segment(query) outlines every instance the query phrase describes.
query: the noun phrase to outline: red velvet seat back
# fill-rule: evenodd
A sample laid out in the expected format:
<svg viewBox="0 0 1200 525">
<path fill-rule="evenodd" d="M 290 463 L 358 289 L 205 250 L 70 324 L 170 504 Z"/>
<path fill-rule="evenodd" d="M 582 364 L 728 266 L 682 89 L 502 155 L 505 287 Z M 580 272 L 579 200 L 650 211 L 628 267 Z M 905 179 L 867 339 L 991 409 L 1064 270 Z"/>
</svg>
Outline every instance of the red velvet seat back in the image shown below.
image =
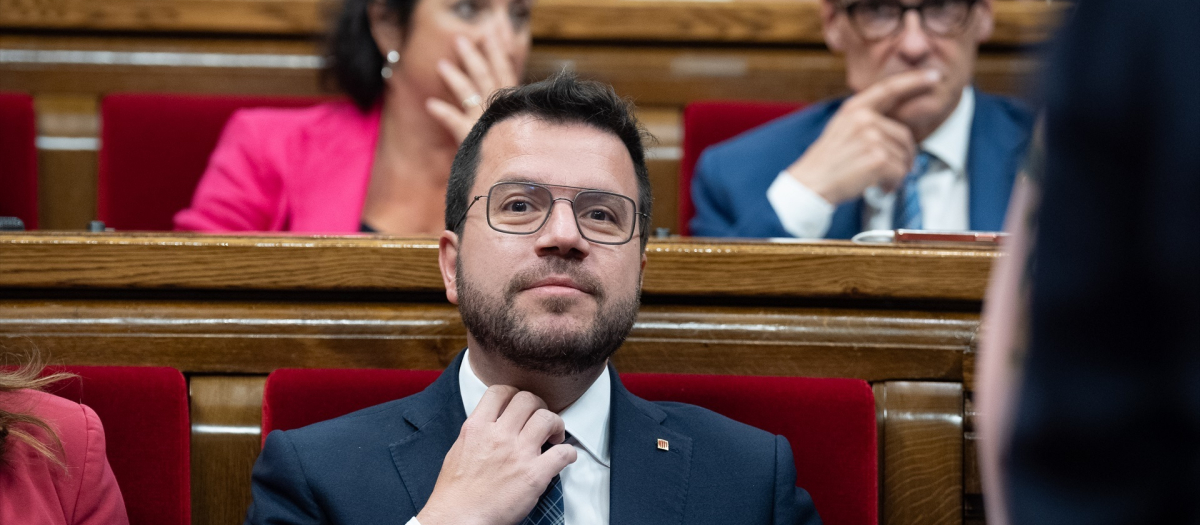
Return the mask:
<svg viewBox="0 0 1200 525">
<path fill-rule="evenodd" d="M 793 448 L 798 474 L 798 484 L 809 490 L 826 525 L 877 525 L 877 482 L 876 419 L 872 391 L 865 381 L 854 379 L 834 379 L 656 374 L 620 374 L 625 386 L 634 394 L 649 400 L 684 402 L 702 406 L 742 422 L 788 437 Z M 438 371 L 281 369 L 269 375 L 264 391 L 263 436 L 275 429 L 296 428 L 418 392 L 438 377 Z"/>
<path fill-rule="evenodd" d="M 35 115 L 32 96 L 21 93 L 0 93 L 0 216 L 13 216 L 21 218 L 28 230 L 37 229 L 37 163 Z"/>
<path fill-rule="evenodd" d="M 47 391 L 90 407 L 97 413 L 104 427 L 108 458 L 124 498 L 131 525 L 186 525 L 190 523 L 190 436 L 187 387 L 183 376 L 177 369 L 162 367 L 72 367 L 52 367 L 49 371 L 66 371 L 80 376 L 50 386 Z"/>
<path fill-rule="evenodd" d="M 320 97 L 207 96 L 155 94 L 115 94 L 104 97 L 101 107 L 101 146 L 99 157 L 97 217 L 111 227 L 121 230 L 172 230 L 174 213 L 187 206 L 228 119 L 236 109 L 261 106 L 302 107 L 321 102 Z"/>
<path fill-rule="evenodd" d="M 803 103 L 743 101 L 699 101 L 687 104 L 683 116 L 683 146 L 679 185 L 679 230 L 682 235 L 690 235 L 689 221 L 695 214 L 691 196 L 691 184 L 695 166 L 701 153 L 709 146 L 731 138 L 753 128 L 804 107 Z"/>
</svg>

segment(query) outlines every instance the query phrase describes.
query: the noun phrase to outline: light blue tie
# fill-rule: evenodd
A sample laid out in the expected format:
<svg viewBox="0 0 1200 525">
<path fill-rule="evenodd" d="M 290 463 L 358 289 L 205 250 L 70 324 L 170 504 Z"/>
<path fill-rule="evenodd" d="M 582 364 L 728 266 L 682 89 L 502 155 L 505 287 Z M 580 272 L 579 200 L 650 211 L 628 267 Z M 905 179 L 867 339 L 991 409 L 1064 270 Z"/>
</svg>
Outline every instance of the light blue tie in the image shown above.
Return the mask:
<svg viewBox="0 0 1200 525">
<path fill-rule="evenodd" d="M 522 521 L 520 525 L 565 525 L 565 512 L 563 496 L 563 490 L 560 476 L 556 475 L 551 482 L 544 493 L 540 497 L 537 504 L 526 518 Z"/>
<path fill-rule="evenodd" d="M 932 157 L 928 152 L 922 151 L 915 158 L 912 170 L 906 175 L 896 195 L 893 212 L 893 229 L 923 229 L 923 225 L 918 184 L 919 180 L 928 170 Z"/>
</svg>

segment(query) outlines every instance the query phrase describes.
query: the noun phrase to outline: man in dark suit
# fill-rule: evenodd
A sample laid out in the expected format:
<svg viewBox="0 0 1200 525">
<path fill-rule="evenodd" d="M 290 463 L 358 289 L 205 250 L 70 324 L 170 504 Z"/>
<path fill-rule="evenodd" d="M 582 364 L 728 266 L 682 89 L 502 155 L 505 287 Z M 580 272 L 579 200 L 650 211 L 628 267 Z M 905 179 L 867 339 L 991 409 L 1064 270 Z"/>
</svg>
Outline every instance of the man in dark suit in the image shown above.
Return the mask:
<svg viewBox="0 0 1200 525">
<path fill-rule="evenodd" d="M 993 29 L 992 0 L 943 0 L 916 2 L 905 0 L 821 0 L 825 40 L 832 50 L 845 54 L 848 86 L 856 93 L 848 98 L 821 102 L 707 149 L 698 161 L 691 189 L 696 212 L 689 225 L 694 236 L 848 238 L 861 231 L 873 229 L 1000 230 L 1015 177 L 1028 142 L 1032 119 L 1031 113 L 1012 101 L 976 91 L 970 84 L 979 43 L 989 37 Z"/>
<path fill-rule="evenodd" d="M 421 393 L 298 430 L 270 433 L 253 473 L 253 498 L 246 523 L 404 523 L 424 525 L 471 524 L 820 524 L 809 494 L 795 486 L 795 469 L 788 441 L 694 406 L 647 402 L 626 391 L 608 361 L 630 331 L 637 314 L 651 199 L 639 127 L 628 106 L 608 87 L 562 75 L 506 92 L 493 101 L 459 149 L 447 190 L 446 229 L 439 242 L 439 261 L 449 301 L 458 305 L 468 333 L 468 346 L 434 384 Z"/>
</svg>

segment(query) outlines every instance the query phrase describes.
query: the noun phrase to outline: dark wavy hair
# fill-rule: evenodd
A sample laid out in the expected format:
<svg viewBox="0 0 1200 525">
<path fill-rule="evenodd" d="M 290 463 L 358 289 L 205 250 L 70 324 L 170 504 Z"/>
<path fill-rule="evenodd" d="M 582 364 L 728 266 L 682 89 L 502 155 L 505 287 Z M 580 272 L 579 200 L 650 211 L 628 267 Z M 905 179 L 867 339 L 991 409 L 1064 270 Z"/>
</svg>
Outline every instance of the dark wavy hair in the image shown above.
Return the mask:
<svg viewBox="0 0 1200 525">
<path fill-rule="evenodd" d="M 492 96 L 487 108 L 460 146 L 453 162 L 446 195 L 445 216 L 446 229 L 462 235 L 464 218 L 471 198 L 470 194 L 479 164 L 482 141 L 490 129 L 499 122 L 513 117 L 527 115 L 556 124 L 581 123 L 615 135 L 623 142 L 633 161 L 638 188 L 638 210 L 644 214 L 640 235 L 641 245 L 644 250 L 648 238 L 652 204 L 651 185 L 645 161 L 643 140 L 653 140 L 636 119 L 632 103 L 619 97 L 610 85 L 593 81 L 579 80 L 573 72 L 563 71 L 542 81 L 498 91 Z"/>
<path fill-rule="evenodd" d="M 332 85 L 349 96 L 361 110 L 366 111 L 376 104 L 384 90 L 384 81 L 380 73 L 385 62 L 371 33 L 368 7 L 373 2 L 378 2 L 395 15 L 399 25 L 407 35 L 412 13 L 419 0 L 345 0 L 331 31 L 327 37 L 325 63 L 322 75 L 324 82 Z"/>
</svg>

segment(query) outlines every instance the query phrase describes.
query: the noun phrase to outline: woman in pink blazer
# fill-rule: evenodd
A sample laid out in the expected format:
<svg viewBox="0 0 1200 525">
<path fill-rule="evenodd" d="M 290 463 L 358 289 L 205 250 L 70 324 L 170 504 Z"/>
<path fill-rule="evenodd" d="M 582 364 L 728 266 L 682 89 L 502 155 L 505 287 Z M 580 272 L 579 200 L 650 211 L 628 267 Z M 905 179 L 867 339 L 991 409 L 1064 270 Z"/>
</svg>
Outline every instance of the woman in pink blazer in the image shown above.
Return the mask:
<svg viewBox="0 0 1200 525">
<path fill-rule="evenodd" d="M 95 413 L 87 406 L 30 388 L 52 382 L 55 378 L 34 379 L 36 371 L 27 368 L 16 372 L 0 372 L 0 524 L 33 524 L 58 525 L 73 524 L 118 525 L 129 524 L 122 496 L 106 457 L 103 426 Z"/>
<path fill-rule="evenodd" d="M 496 90 L 516 84 L 526 62 L 530 44 L 529 17 L 533 0 L 347 0 L 330 42 L 326 72 L 350 98 L 303 109 L 253 109 L 236 112 L 227 125 L 189 207 L 175 215 L 176 229 L 216 232 L 239 231 L 289 231 L 317 233 L 376 231 L 392 234 L 438 234 L 444 229 L 444 194 L 456 148 L 481 114 L 486 99 Z"/>
</svg>

